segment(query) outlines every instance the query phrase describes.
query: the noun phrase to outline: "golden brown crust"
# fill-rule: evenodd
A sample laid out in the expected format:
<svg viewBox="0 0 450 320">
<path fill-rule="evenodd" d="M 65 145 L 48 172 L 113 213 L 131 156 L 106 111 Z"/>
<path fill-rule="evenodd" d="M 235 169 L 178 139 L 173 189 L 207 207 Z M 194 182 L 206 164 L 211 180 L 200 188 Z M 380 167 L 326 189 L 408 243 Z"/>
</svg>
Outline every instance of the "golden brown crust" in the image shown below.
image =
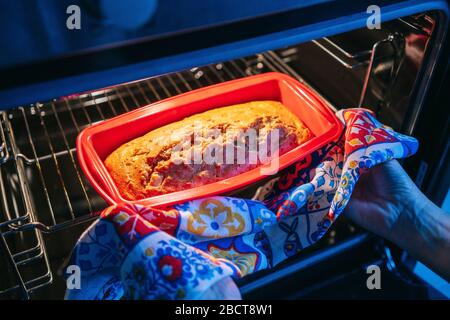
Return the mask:
<svg viewBox="0 0 450 320">
<path fill-rule="evenodd" d="M 279 147 L 280 155 L 294 148 L 311 138 L 311 133 L 301 122 L 298 118 L 279 102 L 271 101 L 257 101 L 213 109 L 158 128 L 121 146 L 109 155 L 105 161 L 105 165 L 116 184 L 122 196 L 129 200 L 136 200 L 186 189 L 225 179 L 250 170 L 261 163 L 244 163 L 220 164 L 202 161 L 197 163 L 185 162 L 196 151 L 204 157 L 207 147 L 210 155 L 212 148 L 217 147 L 225 151 L 224 144 L 229 143 L 234 144 L 234 155 L 238 153 L 235 140 L 241 137 L 235 132 L 253 128 L 259 133 L 258 137 L 262 139 L 268 139 L 268 133 L 274 129 L 278 129 L 280 140 Z M 248 149 L 244 151 L 248 158 Z"/>
</svg>

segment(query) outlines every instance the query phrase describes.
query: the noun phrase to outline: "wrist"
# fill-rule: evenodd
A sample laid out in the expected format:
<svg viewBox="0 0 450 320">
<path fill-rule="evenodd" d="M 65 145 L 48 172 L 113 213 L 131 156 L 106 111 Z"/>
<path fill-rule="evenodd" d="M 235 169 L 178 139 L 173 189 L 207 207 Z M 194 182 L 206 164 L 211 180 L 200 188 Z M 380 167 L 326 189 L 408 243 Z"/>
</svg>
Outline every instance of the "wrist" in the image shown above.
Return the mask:
<svg viewBox="0 0 450 320">
<path fill-rule="evenodd" d="M 429 211 L 428 207 L 433 204 L 426 198 L 414 184 L 411 184 L 411 188 L 408 193 L 409 197 L 405 199 L 406 198 L 399 199 L 394 217 L 391 216 L 391 222 L 389 226 L 387 238 L 401 247 L 405 247 L 411 235 L 421 231 L 421 213 Z"/>
<path fill-rule="evenodd" d="M 450 258 L 447 256 L 450 251 L 450 215 L 446 213 L 427 198 L 421 192 L 415 196 L 413 201 L 408 201 L 403 210 L 400 214 L 395 225 L 392 230 L 390 240 L 433 269 L 448 280 L 450 276 Z"/>
</svg>

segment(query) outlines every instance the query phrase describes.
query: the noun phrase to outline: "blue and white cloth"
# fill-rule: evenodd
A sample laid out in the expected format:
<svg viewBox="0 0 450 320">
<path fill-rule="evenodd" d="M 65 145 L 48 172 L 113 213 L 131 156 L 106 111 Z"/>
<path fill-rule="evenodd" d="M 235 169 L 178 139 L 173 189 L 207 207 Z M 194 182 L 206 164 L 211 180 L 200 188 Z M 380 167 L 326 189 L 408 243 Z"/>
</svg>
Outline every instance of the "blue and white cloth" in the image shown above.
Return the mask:
<svg viewBox="0 0 450 320">
<path fill-rule="evenodd" d="M 81 273 L 81 289 L 67 289 L 66 299 L 195 299 L 217 282 L 228 276 L 238 278 L 274 266 L 318 241 L 343 211 L 362 172 L 390 159 L 407 157 L 417 152 L 418 144 L 416 139 L 398 133 L 378 122 L 370 111 L 363 109 L 348 109 L 336 113 L 345 126 L 339 139 L 323 147 L 282 171 L 259 192 L 259 200 L 252 200 L 218 196 L 194 200 L 163 209 L 156 209 L 139 206 L 117 205 L 105 209 L 98 220 L 82 235 L 73 251 L 70 265 L 79 266 Z"/>
</svg>

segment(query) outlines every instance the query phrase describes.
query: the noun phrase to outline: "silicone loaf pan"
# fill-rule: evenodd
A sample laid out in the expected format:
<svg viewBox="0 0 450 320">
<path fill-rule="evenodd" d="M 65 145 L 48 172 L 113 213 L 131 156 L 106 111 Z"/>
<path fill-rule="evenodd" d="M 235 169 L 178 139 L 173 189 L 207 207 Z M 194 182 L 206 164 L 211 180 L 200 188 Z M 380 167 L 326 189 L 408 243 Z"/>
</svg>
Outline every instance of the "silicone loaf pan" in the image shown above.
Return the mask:
<svg viewBox="0 0 450 320">
<path fill-rule="evenodd" d="M 77 139 L 77 153 L 82 170 L 98 193 L 110 204 L 124 203 L 137 204 L 160 207 L 208 196 L 217 195 L 223 195 L 250 185 L 267 177 L 262 172 L 259 167 L 233 177 L 205 185 L 185 190 L 134 201 L 130 201 L 123 198 L 103 162 L 110 153 L 123 144 L 152 130 L 172 122 L 179 121 L 188 116 L 215 108 L 253 101 L 262 100 L 273 100 L 281 102 L 303 122 L 313 134 L 313 138 L 301 145 L 278 157 L 278 166 L 280 170 L 298 161 L 331 141 L 337 140 L 342 128 L 342 124 L 324 101 L 311 90 L 296 80 L 286 75 L 279 73 L 267 73 L 263 74 L 225 82 L 184 93 L 140 108 L 86 128 L 79 135 Z"/>
</svg>

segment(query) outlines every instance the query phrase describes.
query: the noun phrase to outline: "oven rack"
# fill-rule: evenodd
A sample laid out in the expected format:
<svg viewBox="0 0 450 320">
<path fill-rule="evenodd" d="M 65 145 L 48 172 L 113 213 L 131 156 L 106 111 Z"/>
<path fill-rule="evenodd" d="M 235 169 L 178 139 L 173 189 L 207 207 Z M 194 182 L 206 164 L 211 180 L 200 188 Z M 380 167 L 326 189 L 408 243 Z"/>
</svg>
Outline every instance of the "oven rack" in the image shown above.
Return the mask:
<svg viewBox="0 0 450 320">
<path fill-rule="evenodd" d="M 342 46 L 337 38 L 331 37 L 324 37 L 310 42 L 344 68 L 352 71 L 357 70 L 363 70 L 364 76 L 358 101 L 356 107 L 362 107 L 366 98 L 369 85 L 376 72 L 373 72 L 377 69 L 382 70 L 388 74 L 385 78 L 387 88 L 382 94 L 385 101 L 389 100 L 392 88 L 397 76 L 404 58 L 405 50 L 405 39 L 403 35 L 397 32 L 392 33 L 388 33 L 383 37 L 376 41 L 371 45 L 366 46 L 370 49 L 351 50 Z M 279 52 L 281 60 L 285 64 L 291 61 L 291 56 L 297 55 L 299 50 L 296 46 Z"/>
<path fill-rule="evenodd" d="M 374 68 L 379 62 L 387 60 L 391 62 L 389 70 L 389 82 L 388 89 L 392 88 L 392 84 L 396 77 L 404 56 L 405 39 L 400 33 L 393 33 L 384 38 L 374 43 L 370 49 L 355 52 L 351 52 L 339 45 L 336 41 L 331 38 L 326 37 L 316 40 L 311 41 L 336 61 L 346 68 L 351 70 L 363 67 L 366 67 L 365 75 L 363 84 L 358 102 L 358 107 L 362 107 L 366 96 L 368 87 Z M 391 49 L 389 53 L 384 52 L 386 47 Z M 389 97 L 389 91 L 384 94 Z"/>
<path fill-rule="evenodd" d="M 7 259 L 10 271 L 14 276 L 15 284 L 6 287 L 0 285 L 0 297 L 14 292 L 23 298 L 29 298 L 34 291 L 51 283 L 53 278 L 43 234 L 55 234 L 68 228 L 92 222 L 107 205 L 90 186 L 79 168 L 76 158 L 75 140 L 78 133 L 86 127 L 144 105 L 178 94 L 208 85 L 264 72 L 274 71 L 288 73 L 303 82 L 301 78 L 271 52 L 146 79 L 117 86 L 57 99 L 44 103 L 39 102 L 26 107 L 22 106 L 0 114 L 0 164 L 0 190 L 2 195 L 0 210 L 0 250 Z M 40 265 L 41 273 L 26 277 L 23 269 L 34 264 Z M 8 199 L 8 194 L 13 194 L 13 199 Z"/>
<path fill-rule="evenodd" d="M 106 204 L 94 191 L 80 170 L 76 157 L 75 141 L 77 134 L 86 127 L 144 105 L 178 94 L 208 85 L 265 72 L 275 71 L 289 74 L 304 83 L 302 77 L 298 74 L 274 52 L 270 51 L 261 54 L 137 81 L 117 86 L 56 99 L 45 103 L 36 103 L 0 113 L 0 190 L 2 194 L 0 210 L 0 249 L 7 260 L 9 271 L 13 273 L 16 282 L 6 288 L 0 281 L 0 296 L 14 292 L 25 298 L 29 298 L 34 291 L 51 283 L 53 278 L 43 234 L 53 234 L 77 225 L 85 225 L 95 219 Z M 377 48 L 386 43 L 393 44 L 398 40 L 394 36 L 374 44 L 371 50 L 350 54 L 327 38 L 321 39 L 351 59 L 368 59 L 357 67 L 368 66 L 360 98 L 360 106 L 364 99 L 376 59 Z M 26 277 L 24 269 L 35 264 L 40 265 L 41 273 Z M 7 199 L 7 194 L 13 194 L 13 199 Z"/>
</svg>

